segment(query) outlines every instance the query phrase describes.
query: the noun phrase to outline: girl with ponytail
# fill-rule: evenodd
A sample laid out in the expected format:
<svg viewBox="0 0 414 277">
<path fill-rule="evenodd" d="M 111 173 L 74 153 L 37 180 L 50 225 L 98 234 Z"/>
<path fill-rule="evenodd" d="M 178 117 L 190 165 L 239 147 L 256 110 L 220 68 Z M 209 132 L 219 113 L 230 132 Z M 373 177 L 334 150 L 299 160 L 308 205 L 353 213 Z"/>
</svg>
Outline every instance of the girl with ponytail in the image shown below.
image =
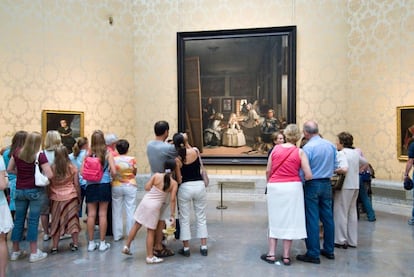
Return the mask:
<svg viewBox="0 0 414 277">
<path fill-rule="evenodd" d="M 174 180 L 172 175 L 176 167 L 175 159 L 168 159 L 164 165 L 164 173 L 155 173 L 145 185 L 145 190 L 147 191 L 137 208 L 134 215 L 135 222 L 130 231 L 124 247 L 123 248 L 122 253 L 128 255 L 132 255 L 130 248 L 131 244 L 142 225 L 147 228 L 146 249 L 146 263 L 149 264 L 159 263 L 164 260 L 153 255 L 153 249 L 155 232 L 160 216 L 161 207 L 169 192 L 171 194 L 170 199 L 171 214 L 170 219 L 174 228 L 175 226 L 176 197 L 178 186 L 177 181 Z"/>
</svg>

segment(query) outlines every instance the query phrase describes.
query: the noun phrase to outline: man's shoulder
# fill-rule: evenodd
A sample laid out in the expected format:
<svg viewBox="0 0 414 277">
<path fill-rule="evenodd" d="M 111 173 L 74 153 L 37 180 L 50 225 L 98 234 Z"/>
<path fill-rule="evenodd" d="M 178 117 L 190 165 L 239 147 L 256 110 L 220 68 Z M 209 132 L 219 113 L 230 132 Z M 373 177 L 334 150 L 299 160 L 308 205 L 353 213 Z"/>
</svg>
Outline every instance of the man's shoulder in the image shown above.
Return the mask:
<svg viewBox="0 0 414 277">
<path fill-rule="evenodd" d="M 172 155 L 176 152 L 175 149 L 174 145 L 171 144 L 166 142 L 158 141 L 155 140 L 148 143 L 147 148 L 147 155 L 153 155 L 154 152 L 157 152 L 168 153 L 168 155 Z"/>
</svg>

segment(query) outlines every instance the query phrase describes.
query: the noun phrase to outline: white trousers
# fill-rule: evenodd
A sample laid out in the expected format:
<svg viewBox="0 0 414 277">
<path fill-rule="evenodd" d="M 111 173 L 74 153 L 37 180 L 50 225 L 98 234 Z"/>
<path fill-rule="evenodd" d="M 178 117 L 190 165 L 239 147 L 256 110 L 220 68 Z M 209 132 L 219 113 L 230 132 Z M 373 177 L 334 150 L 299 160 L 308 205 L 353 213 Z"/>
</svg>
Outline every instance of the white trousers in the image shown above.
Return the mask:
<svg viewBox="0 0 414 277">
<path fill-rule="evenodd" d="M 201 180 L 199 181 L 195 181 L 185 182 L 180 185 L 177 196 L 178 200 L 178 204 L 180 231 L 180 240 L 185 241 L 190 240 L 191 238 L 190 222 L 191 218 L 191 204 L 193 207 L 195 216 L 196 226 L 196 238 L 207 238 L 208 236 L 206 219 L 206 215 L 207 195 L 205 186 L 203 181 Z"/>
<path fill-rule="evenodd" d="M 348 244 L 352 246 L 357 246 L 358 228 L 358 221 L 357 216 L 356 203 L 359 191 L 358 189 L 343 189 L 339 191 L 335 191 L 334 200 L 334 212 L 335 234 L 335 243 L 340 244 Z"/>
<path fill-rule="evenodd" d="M 132 185 L 121 185 L 119 186 L 112 187 L 112 226 L 113 236 L 114 240 L 118 240 L 122 238 L 123 234 L 123 208 L 124 206 L 126 217 L 126 221 L 125 223 L 127 236 L 134 223 L 134 212 L 136 207 L 136 203 L 137 187 Z"/>
</svg>

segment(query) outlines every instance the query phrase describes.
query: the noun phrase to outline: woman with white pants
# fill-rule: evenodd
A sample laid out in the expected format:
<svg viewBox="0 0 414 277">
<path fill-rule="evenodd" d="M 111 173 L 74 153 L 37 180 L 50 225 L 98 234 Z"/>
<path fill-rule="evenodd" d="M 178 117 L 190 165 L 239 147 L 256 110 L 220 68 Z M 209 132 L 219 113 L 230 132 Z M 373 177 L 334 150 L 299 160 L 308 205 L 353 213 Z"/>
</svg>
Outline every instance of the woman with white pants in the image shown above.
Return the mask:
<svg viewBox="0 0 414 277">
<path fill-rule="evenodd" d="M 173 136 L 173 141 L 178 154 L 176 172 L 177 180 L 180 184 L 177 196 L 180 225 L 180 238 L 183 242 L 183 248 L 178 251 L 178 253 L 186 257 L 190 256 L 189 240 L 191 239 L 190 223 L 191 209 L 191 204 L 193 205 L 196 221 L 196 235 L 201 241 L 200 251 L 201 255 L 208 256 L 207 239 L 208 234 L 207 230 L 206 215 L 207 197 L 205 185 L 201 176 L 199 154 L 198 149 L 191 147 L 188 141 L 187 135 L 182 133 L 178 133 Z"/>
</svg>

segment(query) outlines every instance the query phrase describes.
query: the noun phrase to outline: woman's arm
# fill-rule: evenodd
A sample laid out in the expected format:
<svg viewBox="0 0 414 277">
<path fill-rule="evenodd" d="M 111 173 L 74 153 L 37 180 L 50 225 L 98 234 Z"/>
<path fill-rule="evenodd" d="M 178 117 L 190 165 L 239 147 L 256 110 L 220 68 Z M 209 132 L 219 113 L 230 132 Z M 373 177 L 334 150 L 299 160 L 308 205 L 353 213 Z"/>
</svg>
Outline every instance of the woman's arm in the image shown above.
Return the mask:
<svg viewBox="0 0 414 277">
<path fill-rule="evenodd" d="M 17 174 L 17 170 L 16 169 L 14 157 L 12 156 L 10 160 L 9 161 L 8 167 L 7 168 L 7 172 L 13 174 Z"/>
<path fill-rule="evenodd" d="M 145 185 L 144 187 L 145 191 L 149 191 L 154 184 L 156 176 L 160 173 L 155 173 L 149 180 Z"/>
<path fill-rule="evenodd" d="M 182 183 L 182 178 L 181 171 L 182 163 L 181 161 L 177 156 L 176 160 L 175 158 L 176 162 L 175 175 L 177 183 L 180 184 Z"/>
<path fill-rule="evenodd" d="M 117 173 L 116 170 L 114 158 L 111 152 L 108 151 L 107 158 L 109 166 L 110 173 L 113 179 L 114 178 L 115 178 Z"/>
<path fill-rule="evenodd" d="M 309 161 L 305 152 L 301 149 L 299 149 L 299 152 L 301 160 L 301 168 L 304 174 L 304 178 L 307 182 L 307 180 L 311 180 L 313 178 L 310 166 Z"/>
<path fill-rule="evenodd" d="M 268 182 L 270 177 L 270 173 L 272 166 L 272 160 L 271 155 L 269 155 L 267 164 L 266 173 L 266 181 Z"/>
<path fill-rule="evenodd" d="M 170 216 L 170 220 L 171 220 L 174 227 L 175 227 L 175 220 L 176 202 L 176 196 L 178 188 L 178 185 L 176 181 L 171 178 L 171 181 L 170 204 L 171 211 Z"/>
<path fill-rule="evenodd" d="M 342 151 L 338 151 L 337 154 L 338 166 L 339 167 L 334 170 L 334 173 L 341 174 L 346 174 L 348 170 L 348 163 L 344 152 Z"/>
<path fill-rule="evenodd" d="M 8 179 L 6 174 L 6 170 L 1 170 L 0 173 L 0 191 L 3 190 L 5 190 L 8 186 Z"/>
<path fill-rule="evenodd" d="M 53 173 L 49 163 L 47 162 L 45 163 L 44 163 L 40 165 L 42 169 L 42 173 L 49 179 L 52 179 L 53 177 Z"/>
</svg>

